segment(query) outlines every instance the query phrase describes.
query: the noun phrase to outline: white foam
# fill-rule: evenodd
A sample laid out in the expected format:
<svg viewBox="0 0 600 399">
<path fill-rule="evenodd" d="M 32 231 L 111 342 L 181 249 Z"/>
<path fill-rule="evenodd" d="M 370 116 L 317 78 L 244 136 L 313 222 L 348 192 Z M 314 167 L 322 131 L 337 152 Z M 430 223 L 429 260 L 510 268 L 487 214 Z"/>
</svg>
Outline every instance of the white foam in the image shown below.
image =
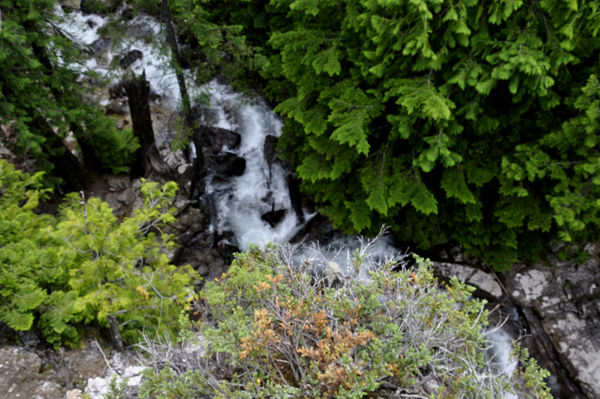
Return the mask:
<svg viewBox="0 0 600 399">
<path fill-rule="evenodd" d="M 266 135 L 280 136 L 282 124 L 279 118 L 259 99 L 252 99 L 232 91 L 230 87 L 213 80 L 206 86 L 211 95 L 212 125 L 217 127 L 237 131 L 241 136 L 241 143 L 238 150 L 224 149 L 235 153 L 246 160 L 246 168 L 243 175 L 222 183 L 212 183 L 208 178 L 205 196 L 212 196 L 217 206 L 217 217 L 213 225 L 218 231 L 231 230 L 235 235 L 237 245 L 244 251 L 251 243 L 261 245 L 271 242 L 284 243 L 298 230 L 298 220 L 293 210 L 286 181 L 286 171 L 276 162 L 270 168 L 263 154 Z M 284 218 L 274 228 L 261 219 L 262 215 L 272 210 L 287 210 Z"/>
</svg>

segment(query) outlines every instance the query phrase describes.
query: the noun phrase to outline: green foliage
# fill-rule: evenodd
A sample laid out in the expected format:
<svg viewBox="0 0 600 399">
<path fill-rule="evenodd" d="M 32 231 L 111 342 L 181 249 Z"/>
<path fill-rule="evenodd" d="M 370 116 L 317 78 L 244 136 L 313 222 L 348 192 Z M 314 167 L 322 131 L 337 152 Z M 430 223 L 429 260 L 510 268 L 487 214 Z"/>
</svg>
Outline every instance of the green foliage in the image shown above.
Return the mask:
<svg viewBox="0 0 600 399">
<path fill-rule="evenodd" d="M 176 329 L 178 316 L 187 296 L 191 294 L 190 283 L 200 277 L 188 266 L 179 268 L 170 264 L 163 250 L 174 248 L 173 236 L 160 233 L 160 227 L 174 220 L 169 204 L 177 189 L 176 183 L 167 183 L 161 188 L 155 183 L 143 182 L 144 205 L 119 223 L 109 206 L 95 197 L 85 202 L 75 193 L 68 195 L 58 218 L 34 213 L 39 199 L 47 192 L 39 189 L 41 173 L 31 176 L 17 171 L 5 161 L 0 161 L 0 319 L 15 330 L 29 330 L 36 319 L 47 340 L 57 346 L 64 342 L 76 344 L 79 336 L 73 324 L 78 322 L 106 324 L 107 315 L 114 314 L 124 327 L 124 337 L 135 337 L 136 330 L 145 328 L 160 334 L 170 334 Z"/>
<path fill-rule="evenodd" d="M 0 34 L 0 125 L 10 124 L 9 134 L 0 138 L 17 157 L 29 155 L 38 159 L 38 169 L 48 171 L 54 169 L 49 156 L 58 155 L 52 144 L 55 140 L 53 131 L 62 140 L 71 130 L 80 144 L 89 146 L 93 151 L 90 155 L 100 159 L 103 167 L 116 173 L 126 171 L 139 145 L 131 131 L 118 131 L 114 121 L 102 113 L 98 106 L 83 95 L 88 77 L 98 77 L 90 73 L 75 72 L 70 65 L 85 58 L 55 23 L 57 19 L 54 8 L 59 6 L 57 0 L 8 0 L 2 2 L 2 28 Z"/>
<path fill-rule="evenodd" d="M 276 110 L 286 117 L 281 146 L 302 178 L 304 190 L 313 194 L 321 210 L 339 227 L 351 232 L 375 233 L 382 221 L 392 225 L 399 238 L 425 249 L 452 241 L 499 270 L 505 270 L 512 262 L 536 257 L 552 236 L 565 240 L 586 240 L 597 236 L 600 229 L 600 201 L 598 92 L 599 12 L 596 3 L 587 0 L 577 3 L 542 1 L 536 3 L 465 0 L 450 2 L 422 0 L 408 2 L 369 0 L 320 1 L 298 0 L 239 0 L 230 20 L 245 25 L 244 33 L 269 56 L 261 75 L 268 81 L 267 93 L 278 103 Z"/>
<path fill-rule="evenodd" d="M 38 216 L 33 213 L 41 198 L 45 198 L 46 190 L 40 190 L 41 173 L 31 176 L 16 171 L 12 166 L 0 159 L 0 319 L 16 330 L 25 331 L 32 327 L 35 311 L 38 307 L 52 305 L 52 301 L 45 288 L 54 283 L 65 283 L 60 277 L 61 269 L 56 270 L 55 266 L 60 259 L 52 248 L 57 242 L 48 236 L 46 228 L 54 221 L 48 216 Z"/>
<path fill-rule="evenodd" d="M 108 390 L 104 397 L 106 399 L 126 399 L 126 391 L 127 385 L 129 378 L 122 379 L 121 381 L 117 381 L 117 374 L 115 373 L 112 377 L 109 383 Z"/>
<path fill-rule="evenodd" d="M 147 380 L 139 390 L 141 398 L 265 398 L 280 397 L 303 398 L 360 398 L 378 390 L 384 382 L 401 387 L 410 397 L 426 397 L 422 387 L 424 378 L 435 376 L 437 396 L 451 398 L 500 398 L 511 392 L 525 398 L 549 398 L 549 391 L 541 380 L 549 375 L 517 347 L 514 351 L 523 355 L 524 368 L 511 376 L 495 370 L 486 354 L 486 342 L 482 331 L 487 325 L 487 312 L 482 301 L 472 299 L 473 288 L 453 279 L 448 286 L 441 288 L 433 276 L 430 262 L 418 257 L 414 270 L 391 271 L 397 266 L 397 258 L 375 267 L 365 249 L 357 250 L 353 257 L 351 271 L 343 272 L 331 262 L 325 271 L 304 260 L 299 270 L 289 264 L 292 256 L 285 256 L 272 245 L 262 250 L 256 247 L 237 255 L 228 272 L 214 282 L 208 283 L 201 299 L 207 304 L 213 321 L 200 324 L 200 332 L 207 350 L 200 367 L 192 367 L 182 360 L 174 367 L 167 363 L 155 370 L 149 368 L 145 375 Z M 170 346 L 164 348 L 166 354 L 154 353 L 150 364 L 160 363 L 161 357 L 178 351 Z M 359 278 L 364 270 L 368 271 L 368 278 Z"/>
</svg>

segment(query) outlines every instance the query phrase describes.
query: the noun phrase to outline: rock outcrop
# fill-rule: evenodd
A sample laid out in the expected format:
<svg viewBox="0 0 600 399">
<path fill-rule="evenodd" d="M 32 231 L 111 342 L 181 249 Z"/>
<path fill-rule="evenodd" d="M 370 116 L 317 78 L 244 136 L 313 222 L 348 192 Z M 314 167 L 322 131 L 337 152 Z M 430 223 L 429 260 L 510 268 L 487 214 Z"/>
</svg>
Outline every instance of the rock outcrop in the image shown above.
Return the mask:
<svg viewBox="0 0 600 399">
<path fill-rule="evenodd" d="M 501 285 L 495 276 L 491 273 L 487 273 L 477 268 L 471 266 L 452 263 L 440 262 L 434 262 L 434 268 L 436 276 L 442 280 L 447 281 L 454 277 L 458 277 L 458 280 L 463 281 L 476 288 L 475 295 L 495 302 L 501 301 L 504 294 Z"/>
<path fill-rule="evenodd" d="M 553 253 L 547 256 L 546 264 L 527 265 L 519 263 L 514 265 L 512 270 L 498 276 L 487 270 L 466 264 L 460 248 L 451 248 L 441 254 L 442 258 L 453 259 L 455 263 L 445 262 L 434 262 L 434 269 L 437 276 L 443 280 L 447 280 L 455 276 L 476 288 L 475 295 L 500 306 L 500 313 L 510 318 L 507 327 L 514 339 L 520 339 L 523 346 L 529 349 L 540 365 L 552 372 L 548 382 L 554 398 L 600 398 L 600 263 L 598 258 L 599 244 L 588 243 L 584 245 L 574 246 L 557 245 Z M 559 259 L 568 255 L 571 259 L 579 257 L 580 261 Z"/>
<path fill-rule="evenodd" d="M 583 249 L 590 257 L 585 261 L 561 261 L 557 253 L 547 256 L 548 263 L 529 266 L 518 264 L 505 275 L 506 287 L 513 301 L 522 307 L 532 309 L 531 316 L 538 315 L 540 326 L 556 351 L 562 367 L 580 382 L 580 387 L 588 398 L 600 398 L 600 268 L 598 260 L 598 244 L 586 244 Z"/>
</svg>

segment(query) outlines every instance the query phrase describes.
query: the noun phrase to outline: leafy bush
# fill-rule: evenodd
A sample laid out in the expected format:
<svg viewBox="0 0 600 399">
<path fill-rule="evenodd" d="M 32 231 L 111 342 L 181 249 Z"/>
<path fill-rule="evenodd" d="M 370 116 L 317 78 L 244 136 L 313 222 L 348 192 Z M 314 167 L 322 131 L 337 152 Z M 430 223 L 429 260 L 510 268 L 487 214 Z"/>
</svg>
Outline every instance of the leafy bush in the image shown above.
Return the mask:
<svg viewBox="0 0 600 399">
<path fill-rule="evenodd" d="M 488 323 L 484 302 L 471 298 L 472 288 L 455 279 L 445 287 L 440 286 L 433 276 L 430 262 L 416 256 L 417 266 L 408 270 L 398 256 L 378 263 L 368 255 L 370 243 L 355 252 L 347 271 L 342 271 L 334 262 L 322 269 L 314 259 L 305 259 L 294 268 L 292 252 L 268 246 L 262 250 L 256 247 L 237 255 L 228 272 L 220 279 L 208 284 L 200 300 L 206 304 L 214 321 L 200 322 L 199 331 L 206 343 L 206 354 L 201 358 L 165 344 L 161 349 L 147 341 L 139 346 L 152 357 L 153 370 L 146 374 L 147 380 L 140 390 L 141 398 L 194 398 L 198 397 L 235 398 L 295 397 L 300 398 L 360 398 L 383 387 L 392 388 L 402 397 L 425 398 L 432 394 L 448 398 L 502 398 L 507 392 L 518 392 L 521 398 L 539 398 L 550 397 L 542 379 L 549 374 L 529 359 L 515 375 L 506 375 L 486 352 L 490 347 L 482 330 Z M 516 348 L 522 358 L 527 358 L 527 353 Z"/>
<path fill-rule="evenodd" d="M 78 322 L 106 324 L 108 316 L 112 315 L 125 329 L 125 337 L 133 337 L 138 329 L 146 328 L 155 331 L 170 333 L 177 325 L 177 319 L 186 297 L 191 294 L 190 283 L 200 277 L 188 266 L 179 268 L 171 264 L 161 249 L 175 246 L 171 235 L 155 234 L 163 224 L 174 221 L 169 205 L 177 189 L 176 183 L 168 183 L 161 187 L 154 183 L 142 181 L 142 191 L 145 195 L 145 202 L 141 209 L 119 223 L 108 204 L 96 198 L 85 201 L 76 193 L 68 194 L 57 218 L 33 213 L 46 191 L 40 189 L 42 173 L 31 176 L 18 171 L 4 160 L 0 160 L 0 319 L 14 329 L 23 331 L 31 329 L 36 320 L 46 339 L 57 347 L 64 342 L 76 344 L 80 334 L 72 324 Z"/>
</svg>

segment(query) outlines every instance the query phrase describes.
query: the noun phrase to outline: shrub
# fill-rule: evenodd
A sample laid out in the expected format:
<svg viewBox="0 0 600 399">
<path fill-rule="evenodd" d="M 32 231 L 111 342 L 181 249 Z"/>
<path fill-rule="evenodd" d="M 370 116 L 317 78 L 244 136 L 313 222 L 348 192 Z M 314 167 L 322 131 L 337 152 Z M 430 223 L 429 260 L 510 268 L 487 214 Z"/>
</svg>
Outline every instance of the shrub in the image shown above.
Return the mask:
<svg viewBox="0 0 600 399">
<path fill-rule="evenodd" d="M 4 160 L 0 160 L 0 319 L 15 330 L 26 331 L 35 326 L 40 329 L 47 341 L 57 347 L 64 343 L 77 344 L 80 333 L 73 324 L 80 322 L 107 324 L 110 316 L 118 329 L 123 329 L 125 338 L 135 336 L 138 329 L 144 328 L 171 334 L 177 326 L 177 319 L 187 296 L 191 295 L 190 283 L 201 276 L 188 266 L 179 268 L 171 264 L 161 249 L 174 247 L 172 236 L 160 234 L 160 226 L 175 220 L 169 207 L 177 189 L 176 183 L 168 183 L 161 187 L 154 183 L 143 181 L 142 187 L 146 203 L 132 215 L 119 222 L 108 205 L 95 197 L 85 201 L 76 193 L 69 194 L 62 205 L 58 219 L 49 215 L 38 215 L 34 212 L 47 190 L 41 190 L 42 172 L 31 176 L 18 171 Z"/>
<path fill-rule="evenodd" d="M 147 342 L 139 346 L 152 355 L 154 370 L 147 373 L 147 381 L 139 390 L 142 397 L 162 398 L 179 397 L 254 398 L 283 397 L 306 398 L 359 398 L 384 387 L 394 389 L 399 397 L 425 398 L 432 394 L 444 398 L 503 398 L 509 392 L 518 392 L 521 398 L 537 398 L 550 397 L 542 379 L 549 374 L 532 360 L 526 361 L 515 375 L 507 375 L 487 354 L 490 347 L 483 330 L 488 323 L 485 302 L 471 298 L 473 288 L 453 279 L 449 285 L 440 286 L 432 274 L 431 262 L 417 257 L 415 266 L 409 270 L 399 255 L 380 261 L 369 255 L 370 241 L 353 255 L 345 272 L 337 264 L 312 257 L 292 264 L 297 255 L 287 247 L 266 246 L 263 250 L 252 246 L 248 252 L 237 255 L 228 272 L 215 282 L 209 283 L 199 300 L 207 305 L 212 319 L 199 324 L 199 332 L 208 343 L 202 360 L 166 345 L 161 351 Z M 526 359 L 528 354 L 517 349 L 521 358 Z M 170 386 L 180 388 L 174 397 Z"/>
</svg>

